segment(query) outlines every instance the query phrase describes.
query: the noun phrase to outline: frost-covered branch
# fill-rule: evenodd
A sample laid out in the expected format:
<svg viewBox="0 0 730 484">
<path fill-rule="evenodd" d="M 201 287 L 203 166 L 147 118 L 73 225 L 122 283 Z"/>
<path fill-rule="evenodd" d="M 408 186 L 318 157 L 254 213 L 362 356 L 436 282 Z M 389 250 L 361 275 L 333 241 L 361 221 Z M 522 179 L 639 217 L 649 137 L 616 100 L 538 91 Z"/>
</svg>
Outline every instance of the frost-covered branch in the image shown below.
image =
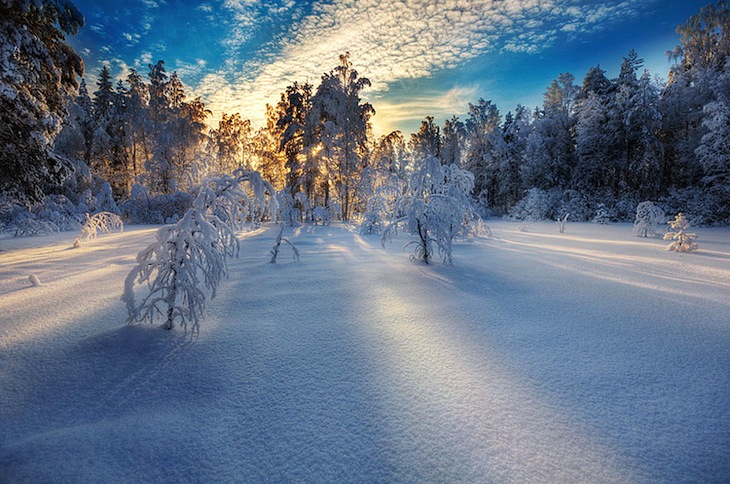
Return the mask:
<svg viewBox="0 0 730 484">
<path fill-rule="evenodd" d="M 269 263 L 276 263 L 278 255 L 280 251 L 280 247 L 282 242 L 286 243 L 291 247 L 293 254 L 293 258 L 298 261 L 300 256 L 298 248 L 289 240 L 287 238 L 283 237 L 283 233 L 285 225 L 286 224 L 282 223 L 274 244 L 269 252 L 273 255 Z"/>
</svg>

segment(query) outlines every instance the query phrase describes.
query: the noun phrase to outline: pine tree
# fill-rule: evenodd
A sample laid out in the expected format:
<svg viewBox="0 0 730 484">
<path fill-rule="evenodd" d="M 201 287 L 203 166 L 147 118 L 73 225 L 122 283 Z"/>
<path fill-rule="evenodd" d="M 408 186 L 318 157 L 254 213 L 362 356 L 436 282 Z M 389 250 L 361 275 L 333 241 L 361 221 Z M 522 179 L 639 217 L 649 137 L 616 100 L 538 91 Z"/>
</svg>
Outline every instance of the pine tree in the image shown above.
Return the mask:
<svg viewBox="0 0 730 484">
<path fill-rule="evenodd" d="M 659 231 L 659 226 L 665 223 L 665 215 L 663 210 L 650 201 L 644 201 L 637 205 L 636 210 L 636 214 L 634 222 L 633 231 L 637 236 L 642 237 L 657 236 Z"/>
<path fill-rule="evenodd" d="M 453 164 L 461 167 L 462 161 L 462 151 L 465 141 L 465 128 L 464 123 L 460 121 L 458 117 L 453 116 L 445 121 L 442 131 L 441 162 L 448 165 Z"/>
<path fill-rule="evenodd" d="M 430 156 L 441 159 L 441 149 L 442 141 L 439 127 L 435 124 L 433 116 L 427 116 L 422 122 L 418 132 L 411 134 L 411 138 L 409 144 L 409 148 L 414 160 L 420 160 Z"/>
<path fill-rule="evenodd" d="M 301 85 L 296 82 L 292 85 L 287 87 L 285 92 L 281 94 L 281 99 L 277 107 L 279 115 L 276 126 L 281 130 L 281 141 L 279 149 L 284 151 L 286 158 L 287 181 L 286 186 L 293 193 L 308 190 L 302 186 L 314 175 L 310 173 L 312 165 L 307 162 L 305 139 L 306 124 L 311 108 L 312 86 L 307 83 Z"/>
<path fill-rule="evenodd" d="M 689 252 L 697 250 L 698 246 L 694 241 L 697 236 L 693 233 L 687 233 L 686 231 L 690 226 L 683 213 L 679 212 L 674 220 L 668 222 L 672 230 L 668 231 L 664 236 L 664 240 L 674 240 L 667 248 L 667 250 L 679 252 Z"/>
</svg>

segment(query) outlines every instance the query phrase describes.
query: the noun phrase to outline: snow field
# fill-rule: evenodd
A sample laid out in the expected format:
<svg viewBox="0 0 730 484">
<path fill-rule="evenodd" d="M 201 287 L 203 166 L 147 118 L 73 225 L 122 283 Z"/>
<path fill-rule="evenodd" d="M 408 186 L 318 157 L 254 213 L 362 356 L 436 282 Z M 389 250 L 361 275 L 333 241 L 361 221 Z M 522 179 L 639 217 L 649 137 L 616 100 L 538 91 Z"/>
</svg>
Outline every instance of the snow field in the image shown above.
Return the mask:
<svg viewBox="0 0 730 484">
<path fill-rule="evenodd" d="M 0 482 L 722 482 L 730 472 L 730 307 L 730 229 L 697 229 L 699 252 L 688 254 L 666 252 L 666 241 L 633 237 L 630 225 L 568 224 L 563 235 L 555 224 L 533 223 L 527 233 L 508 221 L 489 221 L 494 237 L 454 246 L 454 266 L 413 264 L 401 249 L 403 235 L 382 250 L 378 236 L 361 236 L 348 226 L 288 228 L 285 234 L 301 251 L 301 262 L 293 262 L 286 246 L 275 265 L 268 262 L 277 227 L 241 233 L 241 256 L 229 262 L 229 278 L 223 281 L 194 341 L 178 329 L 168 332 L 152 325 L 126 326 L 121 290 L 137 253 L 153 239 L 154 227 L 126 227 L 124 233 L 105 235 L 70 250 L 75 234 L 58 234 L 46 239 L 0 240 Z M 38 275 L 44 286 L 32 287 L 27 276 Z"/>
</svg>

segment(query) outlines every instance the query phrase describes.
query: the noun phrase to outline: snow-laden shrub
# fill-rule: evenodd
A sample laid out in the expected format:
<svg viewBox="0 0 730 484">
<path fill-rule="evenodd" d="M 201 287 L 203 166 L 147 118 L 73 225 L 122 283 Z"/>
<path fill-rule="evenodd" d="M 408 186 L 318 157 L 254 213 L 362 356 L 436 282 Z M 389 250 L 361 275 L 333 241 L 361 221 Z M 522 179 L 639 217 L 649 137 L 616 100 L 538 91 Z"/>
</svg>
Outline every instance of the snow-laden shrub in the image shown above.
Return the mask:
<svg viewBox="0 0 730 484">
<path fill-rule="evenodd" d="M 40 206 L 34 209 L 37 219 L 49 222 L 56 226 L 60 231 L 79 230 L 82 225 L 85 218 L 84 214 L 78 212 L 72 201 L 65 196 L 57 195 L 49 195 L 45 196 Z"/>
<path fill-rule="evenodd" d="M 591 205 L 584 195 L 575 190 L 565 190 L 562 195 L 559 209 L 558 210 L 558 218 L 565 216 L 561 214 L 569 213 L 572 221 L 586 221 L 591 219 L 593 212 Z"/>
<path fill-rule="evenodd" d="M 402 215 L 394 220 L 384 229 L 381 239 L 382 244 L 394 237 L 400 227 L 417 238 L 408 242 L 403 248 L 412 248 L 411 260 L 430 263 L 437 251 L 444 264 L 452 264 L 452 240 L 472 227 L 464 221 L 476 218 L 469 196 L 474 186 L 474 176 L 468 171 L 459 169 L 456 165 L 442 166 L 438 159 L 430 155 L 423 162 L 420 168 L 411 175 L 406 193 L 398 197 L 395 204 L 395 212 Z"/>
<path fill-rule="evenodd" d="M 279 220 L 287 226 L 294 227 L 299 225 L 300 217 L 300 210 L 295 207 L 295 200 L 286 190 L 282 190 L 277 193 L 277 197 L 279 205 Z"/>
<path fill-rule="evenodd" d="M 315 225 L 329 226 L 333 218 L 332 210 L 326 207 L 316 206 L 313 210 L 312 215 Z"/>
<path fill-rule="evenodd" d="M 680 211 L 674 219 L 668 222 L 671 230 L 664 234 L 664 240 L 674 240 L 667 248 L 668 251 L 689 252 L 697 250 L 698 246 L 694 241 L 697 236 L 693 233 L 687 233 L 686 230 L 691 226 Z"/>
<path fill-rule="evenodd" d="M 81 239 L 95 239 L 100 232 L 104 233 L 108 233 L 116 229 L 123 232 L 123 223 L 120 217 L 116 214 L 109 212 L 99 212 L 92 216 L 86 215 L 86 220 L 81 230 L 74 243 L 74 247 L 79 247 L 81 244 Z"/>
<path fill-rule="evenodd" d="M 177 192 L 170 194 L 163 194 L 151 197 L 145 187 L 139 184 L 135 184 L 132 189 L 130 199 L 120 204 L 119 208 L 120 212 L 127 223 L 136 224 L 154 224 L 173 223 L 181 218 L 184 213 L 192 206 L 193 196 L 187 193 L 181 192 Z"/>
<path fill-rule="evenodd" d="M 101 187 L 100 191 L 96 194 L 94 211 L 99 212 L 107 212 L 115 214 L 120 214 L 119 208 L 113 197 L 111 185 L 107 182 L 104 182 Z"/>
<path fill-rule="evenodd" d="M 17 222 L 15 226 L 15 237 L 47 236 L 59 231 L 58 226 L 48 221 L 31 218 L 26 218 Z"/>
<path fill-rule="evenodd" d="M 595 214 L 591 221 L 593 223 L 600 224 L 604 224 L 611 223 L 615 218 L 615 214 L 610 210 L 602 203 L 598 205 L 598 206 Z"/>
<path fill-rule="evenodd" d="M 658 200 L 665 209 L 666 213 L 677 213 L 682 212 L 689 223 L 694 226 L 705 225 L 711 225 L 715 217 L 713 211 L 714 205 L 706 190 L 696 187 L 691 187 L 682 189 L 671 189 L 668 195 Z"/>
<path fill-rule="evenodd" d="M 644 237 L 654 237 L 659 235 L 660 228 L 665 222 L 665 214 L 663 210 L 650 201 L 645 201 L 638 204 L 636 208 L 636 215 L 634 220 L 633 231 L 637 236 Z"/>
<path fill-rule="evenodd" d="M 630 221 L 634 218 L 637 205 L 639 204 L 640 200 L 635 197 L 631 196 L 625 196 L 620 198 L 615 202 L 614 206 L 614 210 L 616 214 L 617 219 L 621 221 Z"/>
<path fill-rule="evenodd" d="M 397 179 L 393 178 L 377 188 L 372 196 L 368 199 L 366 211 L 363 214 L 363 219 L 360 226 L 360 234 L 380 234 L 388 221 L 389 212 L 390 214 L 400 192 Z"/>
<path fill-rule="evenodd" d="M 525 221 L 537 221 L 549 219 L 554 209 L 554 202 L 548 192 L 538 188 L 531 188 L 523 198 L 510 210 L 509 215 L 512 218 Z"/>
<path fill-rule="evenodd" d="M 226 258 L 238 252 L 238 243 L 229 227 L 221 222 L 216 225 L 206 216 L 205 211 L 194 208 L 187 211 L 181 220 L 173 225 L 166 225 L 158 230 L 155 241 L 137 255 L 137 265 L 126 278 L 123 299 L 127 304 L 129 322 L 154 321 L 163 320 L 165 329 L 171 329 L 176 322 L 187 329 L 188 321 L 192 323 L 192 334 L 199 333 L 199 324 L 208 300 L 214 298 L 219 282 L 227 272 Z M 134 285 L 146 285 L 147 291 L 138 304 Z"/>
<path fill-rule="evenodd" d="M 383 223 L 379 211 L 369 210 L 364 213 L 360 227 L 360 234 L 364 235 L 373 234 L 381 234 L 383 227 Z"/>
</svg>

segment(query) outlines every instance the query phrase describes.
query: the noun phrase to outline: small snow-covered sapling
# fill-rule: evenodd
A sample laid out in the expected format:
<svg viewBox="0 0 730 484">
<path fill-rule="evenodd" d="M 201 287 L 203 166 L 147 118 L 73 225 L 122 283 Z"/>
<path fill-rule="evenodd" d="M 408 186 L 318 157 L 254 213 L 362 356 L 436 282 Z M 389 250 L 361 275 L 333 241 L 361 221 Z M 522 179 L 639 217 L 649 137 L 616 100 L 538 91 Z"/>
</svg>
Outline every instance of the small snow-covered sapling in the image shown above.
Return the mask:
<svg viewBox="0 0 730 484">
<path fill-rule="evenodd" d="M 693 233 L 688 233 L 684 231 L 690 227 L 683 213 L 679 212 L 674 220 L 668 222 L 672 230 L 668 231 L 664 236 L 664 240 L 674 240 L 667 248 L 667 250 L 681 252 L 689 252 L 697 250 L 698 246 L 694 241 L 697 236 Z"/>
<path fill-rule="evenodd" d="M 293 253 L 293 257 L 297 262 L 300 256 L 299 252 L 296 246 L 290 241 L 286 238 L 283 237 L 283 233 L 285 225 L 285 223 L 282 223 L 276 239 L 275 243 L 270 251 L 272 255 L 270 263 L 276 263 L 277 257 L 280 250 L 281 243 L 284 242 L 289 245 L 292 249 Z"/>
<path fill-rule="evenodd" d="M 570 213 L 566 213 L 564 217 L 561 219 L 556 220 L 556 222 L 559 226 L 559 231 L 561 234 L 564 233 L 565 229 L 565 224 L 566 226 L 568 218 Z"/>
</svg>

